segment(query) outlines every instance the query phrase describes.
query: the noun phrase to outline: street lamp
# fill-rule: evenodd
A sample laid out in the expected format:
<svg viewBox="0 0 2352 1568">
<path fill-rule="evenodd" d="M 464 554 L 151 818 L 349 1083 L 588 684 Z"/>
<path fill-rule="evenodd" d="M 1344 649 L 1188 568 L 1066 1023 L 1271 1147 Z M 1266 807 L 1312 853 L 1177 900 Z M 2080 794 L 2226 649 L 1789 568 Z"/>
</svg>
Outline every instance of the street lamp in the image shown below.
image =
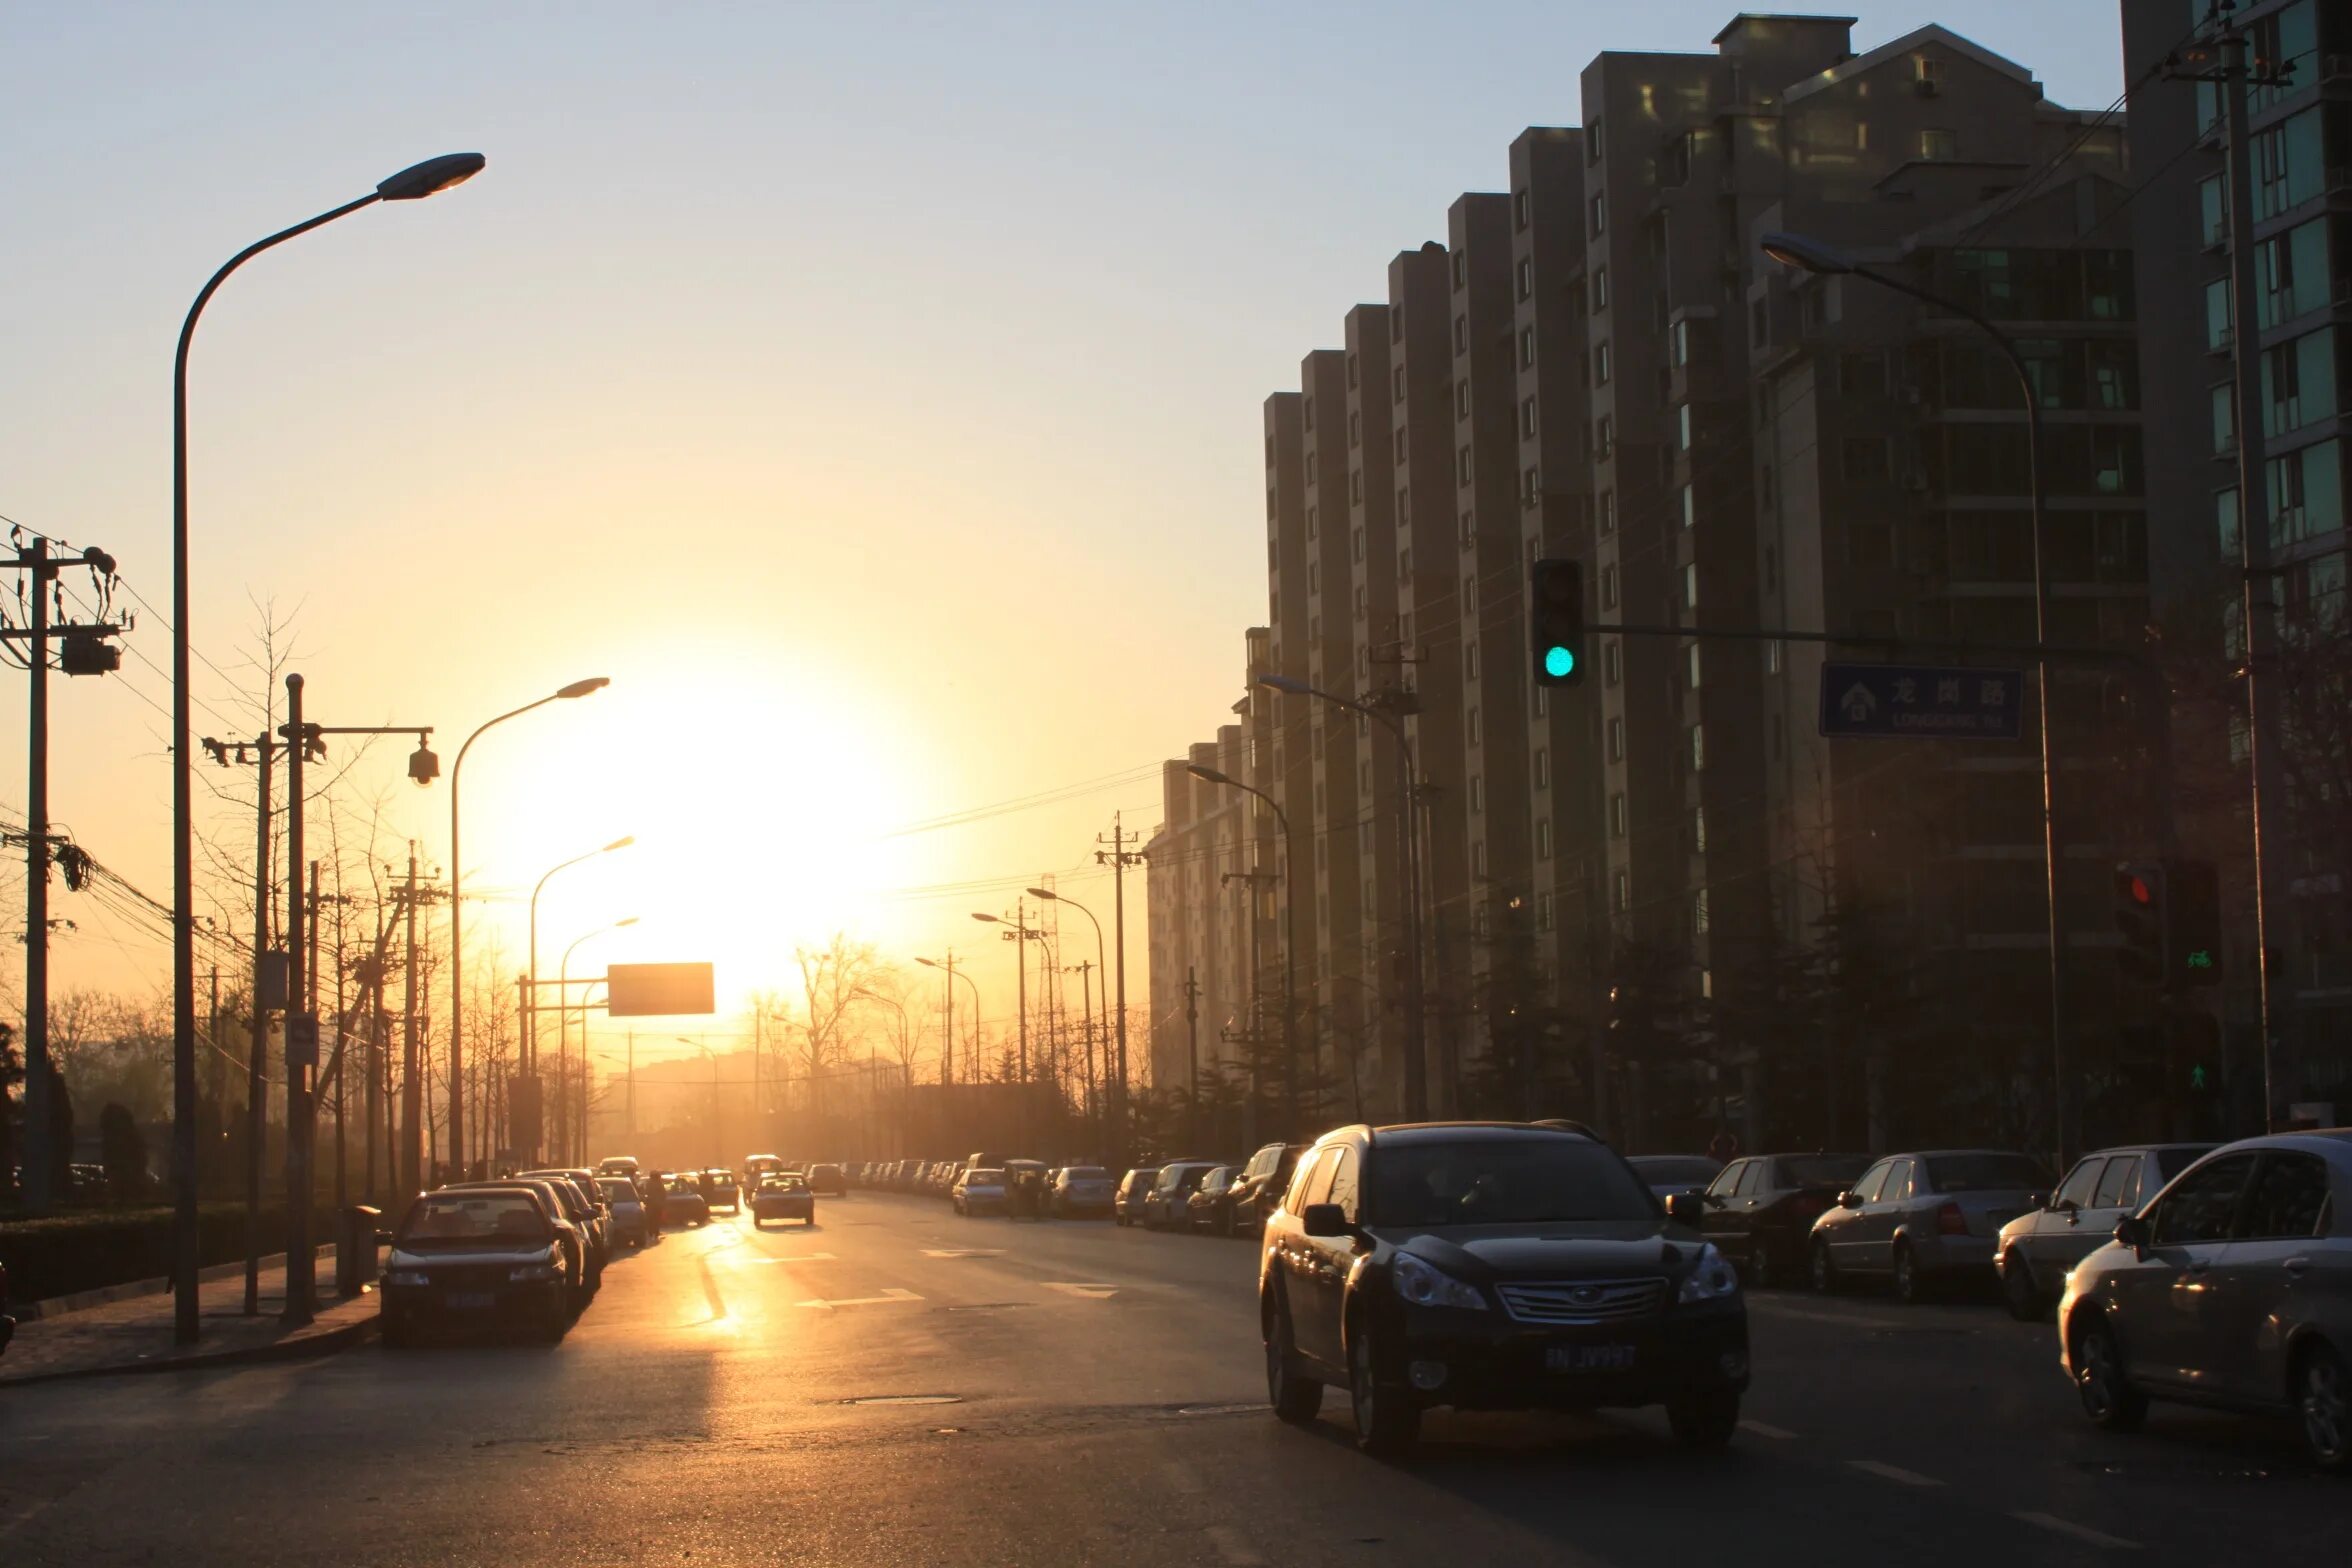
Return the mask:
<svg viewBox="0 0 2352 1568">
<path fill-rule="evenodd" d="M 497 716 L 477 727 L 461 746 L 451 770 L 451 857 L 449 897 L 452 933 L 449 1049 L 450 1055 L 450 1146 L 461 1170 L 464 1166 L 464 1084 L 461 1028 L 464 992 L 461 967 L 463 963 L 459 791 L 463 760 L 474 741 L 491 728 L 554 701 L 582 698 L 608 686 L 609 678 L 600 676 L 575 681 L 544 697 Z M 486 1147 L 496 1146 L 493 1138 L 486 1141 Z"/>
<path fill-rule="evenodd" d="M 952 1019 L 953 980 L 961 978 L 972 991 L 974 1030 L 976 1041 L 982 1020 L 981 1000 L 976 983 L 969 974 L 957 969 L 951 947 L 944 962 L 919 955 L 915 961 L 920 965 L 942 970 L 949 978 L 945 1023 L 948 1038 L 943 1058 L 941 1083 L 943 1087 L 953 1083 L 953 1042 Z M 967 1075 L 971 1066 L 967 1061 Z"/>
<path fill-rule="evenodd" d="M 568 983 L 568 964 L 571 954 L 582 944 L 600 935 L 636 925 L 639 918 L 631 915 L 585 933 L 567 946 L 559 963 L 559 1084 L 568 1058 L 568 1022 L 570 1014 Z M 580 1140 L 577 1152 L 584 1164 L 587 1152 L 588 1068 L 586 1009 L 583 1005 L 583 1070 L 579 1122 Z"/>
<path fill-rule="evenodd" d="M 1286 813 L 1272 794 L 1219 771 L 1199 764 L 1188 764 L 1188 773 L 1208 784 L 1241 790 L 1263 801 L 1276 815 L 1284 846 L 1284 1017 L 1283 1024 L 1285 1137 L 1296 1137 L 1299 1113 L 1295 989 L 1297 891 L 1289 860 L 1290 830 Z"/>
<path fill-rule="evenodd" d="M 602 847 L 571 858 L 550 868 L 535 884 L 529 904 L 527 957 L 529 980 L 524 1016 L 524 1040 L 529 1072 L 535 1079 L 538 1067 L 536 1048 L 536 1018 L 539 1007 L 536 962 L 536 911 L 540 894 L 549 880 L 561 871 L 602 855 L 628 847 L 634 843 L 633 836 L 624 836 Z M 539 1153 L 539 1138 L 535 1127 L 530 1152 L 532 1163 L 536 1163 Z"/>
<path fill-rule="evenodd" d="M 196 1044 L 192 688 L 188 503 L 187 370 L 194 331 L 205 306 L 230 274 L 259 253 L 374 203 L 420 199 L 468 180 L 487 165 L 481 153 L 460 153 L 425 160 L 385 179 L 370 193 L 249 245 L 221 266 L 204 285 L 184 319 L 175 351 L 173 402 L 173 637 L 174 1023 L 174 1167 L 177 1178 L 174 1263 L 174 1339 L 183 1345 L 195 1343 L 200 1335 L 197 1282 L 201 1259 L 196 1183 L 198 1102 Z"/>
<path fill-rule="evenodd" d="M 1018 1063 L 1020 1084 L 1017 1117 L 1018 1130 L 1024 1141 L 1028 1132 L 1029 1092 L 1029 1067 L 1026 1007 L 1026 973 L 1027 955 L 1025 945 L 1016 950 Z M 981 923 L 1009 926 L 1003 938 L 1020 944 L 1043 937 L 1043 931 L 1026 925 L 1025 907 L 1017 900 L 1015 914 L 1009 921 L 997 915 L 975 912 L 970 917 Z"/>
<path fill-rule="evenodd" d="M 1420 861 L 1414 802 L 1416 792 L 1411 743 L 1397 714 L 1385 708 L 1317 688 L 1302 680 L 1278 673 L 1262 673 L 1256 683 L 1287 695 L 1315 697 L 1381 723 L 1397 743 L 1399 772 L 1399 836 L 1404 905 L 1403 936 L 1407 946 L 1404 1057 L 1405 1094 L 1404 1115 L 1408 1121 L 1426 1120 L 1428 1112 L 1424 1002 L 1425 992 Z"/>
<path fill-rule="evenodd" d="M 1032 887 L 1025 890 L 1032 896 L 1044 901 L 1054 902 L 1076 910 L 1088 919 L 1096 934 L 1098 951 L 1096 967 L 1102 983 L 1098 998 L 1104 1024 L 1100 1031 L 1104 1050 L 1107 1056 L 1111 1045 L 1108 1028 L 1109 980 L 1102 928 L 1099 921 L 1086 906 L 1051 889 L 1040 887 Z M 1122 1060 L 1118 1065 L 1120 1078 L 1115 1115 L 1123 1118 L 1125 1103 L 1125 1064 Z M 1091 1080 L 1093 1070 L 1093 1052 L 1089 1051 L 1089 1072 Z M 1122 1125 L 1117 1132 L 1124 1149 L 1124 1129 Z"/>
<path fill-rule="evenodd" d="M 1966 320 L 1992 342 L 2014 374 L 2026 411 L 2035 626 L 2037 691 L 2049 969 L 2053 1131 L 2059 1169 L 2070 1163 L 2074 1114 L 2070 1048 L 2066 1018 L 2062 924 L 2054 796 L 2049 607 L 2041 403 L 2038 389 L 2012 338 L 1986 316 L 1964 304 L 1877 269 L 1816 238 L 1774 231 L 1760 240 L 1764 255 L 1787 266 L 1820 276 L 1852 276 L 1908 296 Z"/>
</svg>

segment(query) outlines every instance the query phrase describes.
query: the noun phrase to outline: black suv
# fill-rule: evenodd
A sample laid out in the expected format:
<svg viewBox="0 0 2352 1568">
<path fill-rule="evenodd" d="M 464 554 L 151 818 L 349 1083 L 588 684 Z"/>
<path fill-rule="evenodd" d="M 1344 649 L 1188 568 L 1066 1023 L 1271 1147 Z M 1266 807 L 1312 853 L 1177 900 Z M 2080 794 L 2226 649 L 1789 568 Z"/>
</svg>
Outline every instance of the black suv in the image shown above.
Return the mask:
<svg viewBox="0 0 2352 1568">
<path fill-rule="evenodd" d="M 1524 1124 L 1445 1123 L 1332 1131 L 1303 1156 L 1286 1196 L 1265 1224 L 1259 1290 L 1269 1396 L 1279 1417 L 1302 1424 L 1317 1415 L 1326 1383 L 1349 1389 L 1358 1445 L 1379 1453 L 1410 1448 L 1424 1408 L 1581 1410 L 1665 1404 L 1674 1437 L 1688 1447 L 1719 1447 L 1730 1441 L 1749 1374 L 1747 1320 L 1736 1271 L 1695 1229 L 1701 1206 L 1694 1194 L 1660 1202 L 1613 1148 L 1581 1132 Z"/>
</svg>

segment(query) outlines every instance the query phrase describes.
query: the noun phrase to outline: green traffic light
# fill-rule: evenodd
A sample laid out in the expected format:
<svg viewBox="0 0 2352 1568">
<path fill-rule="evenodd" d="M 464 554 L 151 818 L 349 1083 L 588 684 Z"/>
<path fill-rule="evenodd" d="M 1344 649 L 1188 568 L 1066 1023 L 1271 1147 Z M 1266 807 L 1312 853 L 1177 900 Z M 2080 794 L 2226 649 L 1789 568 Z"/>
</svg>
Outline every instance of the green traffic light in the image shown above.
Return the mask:
<svg viewBox="0 0 2352 1568">
<path fill-rule="evenodd" d="M 1573 674 L 1576 666 L 1576 657 L 1572 649 L 1559 645 L 1554 645 L 1546 649 L 1544 656 L 1544 670 L 1549 677 L 1563 679 Z"/>
</svg>

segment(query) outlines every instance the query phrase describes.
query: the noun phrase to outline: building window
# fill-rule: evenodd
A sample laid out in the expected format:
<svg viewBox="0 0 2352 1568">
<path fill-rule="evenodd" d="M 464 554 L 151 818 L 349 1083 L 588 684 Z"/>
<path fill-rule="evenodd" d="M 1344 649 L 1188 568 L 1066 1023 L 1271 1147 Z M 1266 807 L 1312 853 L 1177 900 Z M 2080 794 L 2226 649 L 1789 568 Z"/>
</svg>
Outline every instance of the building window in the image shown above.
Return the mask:
<svg viewBox="0 0 2352 1568">
<path fill-rule="evenodd" d="M 1537 505 L 1541 493 L 1539 467 L 1530 464 L 1524 471 L 1522 477 L 1522 505 L 1531 508 Z"/>
<path fill-rule="evenodd" d="M 1483 779 L 1481 775 L 1474 775 L 1470 778 L 1469 798 L 1471 811 L 1473 815 L 1482 813 L 1484 804 Z"/>
<path fill-rule="evenodd" d="M 1593 384 L 1604 385 L 1609 382 L 1611 374 L 1611 345 L 1605 341 L 1596 345 L 1593 351 Z"/>
<path fill-rule="evenodd" d="M 1536 896 L 1536 924 L 1538 932 L 1550 932 L 1554 926 L 1554 911 L 1553 894 L 1543 891 Z"/>
<path fill-rule="evenodd" d="M 1399 551 L 1398 569 L 1400 578 L 1409 580 L 1412 572 L 1412 555 L 1411 550 L 1408 545 Z"/>
<path fill-rule="evenodd" d="M 1766 643 L 1766 673 L 1771 674 L 1780 674 L 1783 669 L 1783 644 L 1777 641 Z"/>
<path fill-rule="evenodd" d="M 1352 390 L 1358 387 L 1359 368 L 1358 355 L 1352 352 L 1347 355 L 1346 363 L 1348 387 Z"/>
<path fill-rule="evenodd" d="M 1481 745 L 1480 709 L 1476 706 L 1470 706 L 1466 714 L 1466 743 L 1471 746 Z"/>
<path fill-rule="evenodd" d="M 1689 731 L 1689 745 L 1690 765 L 1693 772 L 1704 772 L 1706 764 L 1706 756 L 1703 724 L 1694 724 Z"/>
<path fill-rule="evenodd" d="M 1601 608 L 1605 610 L 1617 609 L 1618 601 L 1617 585 L 1618 581 L 1617 570 L 1615 564 L 1605 564 L 1601 574 Z"/>
<path fill-rule="evenodd" d="M 1455 403 L 1458 420 L 1468 420 L 1471 410 L 1471 390 L 1470 383 L 1466 377 L 1457 383 Z"/>
<path fill-rule="evenodd" d="M 1609 801 L 1608 816 L 1609 834 L 1614 839 L 1625 838 L 1627 817 L 1626 796 L 1621 792 L 1611 793 Z"/>
<path fill-rule="evenodd" d="M 1538 819 L 1535 825 L 1535 837 L 1536 859 L 1547 860 L 1551 858 L 1552 849 L 1551 834 L 1551 825 L 1548 819 Z"/>
<path fill-rule="evenodd" d="M 1532 298 L 1533 267 L 1532 258 L 1521 258 L 1517 268 L 1517 296 L 1519 300 L 1526 301 Z"/>
<path fill-rule="evenodd" d="M 1621 868 L 1613 874 L 1613 896 L 1616 909 L 1621 913 L 1630 910 L 1630 892 L 1629 873 Z"/>
<path fill-rule="evenodd" d="M 1519 339 L 1519 362 L 1521 368 L 1532 368 L 1536 361 L 1536 333 L 1534 327 L 1522 328 Z"/>
<path fill-rule="evenodd" d="M 1351 469 L 1349 486 L 1351 502 L 1359 503 L 1363 500 L 1362 481 L 1362 473 L 1360 469 Z"/>
<path fill-rule="evenodd" d="M 1534 717 L 1540 719 L 1546 716 L 1548 709 L 1548 688 L 1537 684 L 1533 689 L 1532 713 Z"/>
<path fill-rule="evenodd" d="M 1454 320 L 1454 350 L 1457 356 L 1467 352 L 1467 314 L 1457 314 Z"/>
<path fill-rule="evenodd" d="M 1351 410 L 1348 419 L 1348 438 L 1351 449 L 1361 446 L 1361 417 L 1359 412 Z M 1352 368 L 1353 363 L 1352 358 L 1350 362 Z"/>
<path fill-rule="evenodd" d="M 1467 277 L 1467 258 L 1466 251 L 1457 249 L 1452 256 L 1452 273 L 1453 287 L 1458 291 L 1466 287 Z"/>
<path fill-rule="evenodd" d="M 1360 584 L 1355 587 L 1354 594 L 1354 612 L 1355 618 L 1359 623 L 1365 618 L 1367 603 L 1366 588 Z"/>
<path fill-rule="evenodd" d="M 1605 233 L 1606 219 L 1606 201 L 1605 192 L 1596 192 L 1591 198 L 1589 204 L 1589 237 L 1596 238 Z"/>
<path fill-rule="evenodd" d="M 1672 365 L 1678 367 L 1687 366 L 1690 357 L 1689 322 L 1685 319 L 1675 321 L 1670 330 L 1670 353 Z"/>
<path fill-rule="evenodd" d="M 1486 845 L 1482 842 L 1471 845 L 1471 871 L 1474 878 L 1483 879 L 1486 875 Z M 1482 906 L 1479 913 L 1482 918 L 1485 912 Z"/>
<path fill-rule="evenodd" d="M 1612 687 L 1617 686 L 1622 681 L 1622 643 L 1615 638 L 1604 643 L 1603 655 L 1605 685 Z"/>
<path fill-rule="evenodd" d="M 1314 430 L 1314 400 L 1310 397 L 1302 399 L 1302 419 L 1304 431 L 1310 433 Z"/>
<path fill-rule="evenodd" d="M 1686 648 L 1686 667 L 1685 671 L 1686 689 L 1695 691 L 1701 689 L 1701 647 L 1696 642 Z"/>
<path fill-rule="evenodd" d="M 1613 455 L 1613 429 L 1610 417 L 1605 415 L 1596 419 L 1594 429 L 1595 461 L 1607 461 Z"/>
<path fill-rule="evenodd" d="M 1955 132 L 1949 129 L 1923 129 L 1919 134 L 1919 158 L 1924 161 L 1953 161 L 1958 158 L 1957 137 Z"/>
<path fill-rule="evenodd" d="M 1694 935 L 1703 935 L 1709 930 L 1708 890 L 1702 887 L 1694 892 L 1692 899 L 1692 918 Z"/>
<path fill-rule="evenodd" d="M 1607 761 L 1620 762 L 1624 760 L 1625 753 L 1624 734 L 1624 722 L 1622 716 L 1609 718 L 1607 729 Z"/>
<path fill-rule="evenodd" d="M 1597 504 L 1600 534 L 1604 536 L 1614 535 L 1616 527 L 1616 518 L 1613 491 L 1605 490 L 1599 493 Z"/>
<path fill-rule="evenodd" d="M 1373 765 L 1369 760 L 1359 764 L 1359 791 L 1367 796 L 1373 792 Z"/>
<path fill-rule="evenodd" d="M 1464 652 L 1465 668 L 1465 680 L 1476 681 L 1479 675 L 1479 647 L 1475 640 L 1466 643 Z M 1473 709 L 1471 720 L 1471 743 L 1476 744 L 1476 728 L 1475 709 Z"/>
<path fill-rule="evenodd" d="M 1585 137 L 1588 165 L 1594 165 L 1601 161 L 1603 154 L 1603 123 L 1597 115 L 1589 118 L 1585 133 Z"/>
<path fill-rule="evenodd" d="M 1682 528 L 1689 529 L 1695 527 L 1695 485 L 1687 485 L 1680 486 L 1678 496 Z"/>
<path fill-rule="evenodd" d="M 1694 808 L 1692 825 L 1693 852 L 1704 854 L 1707 850 L 1706 811 L 1703 805 Z"/>
<path fill-rule="evenodd" d="M 1594 269 L 1589 286 L 1591 313 L 1598 314 L 1607 309 L 1610 302 L 1609 274 L 1606 265 Z"/>
<path fill-rule="evenodd" d="M 1677 450 L 1685 452 L 1692 451 L 1694 444 L 1694 406 L 1686 402 L 1676 409 Z"/>
<path fill-rule="evenodd" d="M 1359 525 L 1352 531 L 1351 542 L 1351 560 L 1360 564 L 1364 558 L 1365 530 Z"/>
<path fill-rule="evenodd" d="M 1406 373 L 1404 367 L 1400 365 L 1393 368 L 1392 375 L 1393 402 L 1401 404 L 1405 401 L 1406 389 Z"/>
<path fill-rule="evenodd" d="M 1306 537 L 1310 540 L 1314 540 L 1317 536 L 1317 508 L 1313 506 L 1308 506 L 1305 513 Z"/>
<path fill-rule="evenodd" d="M 1532 438 L 1537 434 L 1538 426 L 1537 404 L 1535 397 L 1529 396 L 1522 401 L 1520 408 L 1520 430 L 1523 438 Z"/>
<path fill-rule="evenodd" d="M 1513 192 L 1514 223 L 1516 229 L 1524 231 L 1530 224 L 1530 192 L 1524 189 Z"/>
<path fill-rule="evenodd" d="M 1697 562 L 1686 563 L 1683 569 L 1683 594 L 1686 608 L 1696 609 L 1699 601 L 1699 579 Z"/>
<path fill-rule="evenodd" d="M 1457 458 L 1457 483 L 1465 486 L 1471 483 L 1473 471 L 1473 455 L 1471 445 L 1465 444 L 1458 449 Z"/>
<path fill-rule="evenodd" d="M 1942 62 L 1938 59 L 1924 55 L 1913 56 L 1914 83 L 1926 89 L 1920 96 L 1934 96 L 1942 81 Z"/>
<path fill-rule="evenodd" d="M 1540 790 L 1549 786 L 1548 747 L 1537 747 L 1533 753 L 1532 769 L 1534 786 Z"/>
</svg>

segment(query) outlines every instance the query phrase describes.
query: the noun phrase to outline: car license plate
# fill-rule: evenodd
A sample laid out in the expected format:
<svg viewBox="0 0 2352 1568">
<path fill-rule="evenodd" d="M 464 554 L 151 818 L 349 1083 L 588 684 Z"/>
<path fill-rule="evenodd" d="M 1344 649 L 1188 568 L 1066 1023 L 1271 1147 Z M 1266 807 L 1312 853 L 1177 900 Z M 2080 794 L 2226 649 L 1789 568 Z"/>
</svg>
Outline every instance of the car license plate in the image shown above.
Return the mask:
<svg viewBox="0 0 2352 1568">
<path fill-rule="evenodd" d="M 1586 1345 L 1557 1345 L 1546 1348 L 1546 1366 L 1549 1371 L 1578 1373 L 1628 1370 L 1634 1365 L 1636 1347 L 1630 1344 L 1590 1344 Z"/>
<path fill-rule="evenodd" d="M 445 1305 L 451 1310 L 487 1310 L 495 1306 L 495 1294 L 490 1292 L 448 1292 L 445 1297 Z"/>
</svg>

